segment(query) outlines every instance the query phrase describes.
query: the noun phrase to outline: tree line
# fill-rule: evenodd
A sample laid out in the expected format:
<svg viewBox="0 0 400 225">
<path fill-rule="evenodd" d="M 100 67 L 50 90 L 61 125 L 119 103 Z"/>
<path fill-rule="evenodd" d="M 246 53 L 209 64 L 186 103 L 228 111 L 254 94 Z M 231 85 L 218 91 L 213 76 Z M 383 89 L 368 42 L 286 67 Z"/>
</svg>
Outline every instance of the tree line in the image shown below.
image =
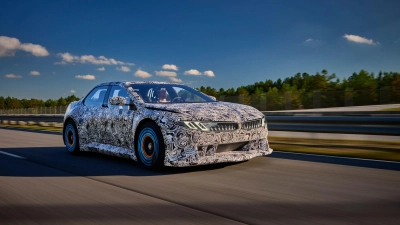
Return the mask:
<svg viewBox="0 0 400 225">
<path fill-rule="evenodd" d="M 400 88 L 400 73 L 396 72 L 379 72 L 378 76 L 365 70 L 361 70 L 359 73 L 354 72 L 349 78 L 341 80 L 337 77 L 335 73 L 329 74 L 327 70 L 322 70 L 321 73 L 317 72 L 316 74 L 298 73 L 291 77 L 288 77 L 283 80 L 279 78 L 278 80 L 274 81 L 268 79 L 264 82 L 262 81 L 252 84 L 235 88 L 230 88 L 226 90 L 223 87 L 218 90 L 209 86 L 205 87 L 201 86 L 198 90 L 209 95 L 217 97 L 222 96 L 235 96 L 246 93 L 250 95 L 267 92 L 274 91 L 282 92 L 291 91 L 311 92 L 316 91 L 334 91 L 357 90 L 373 90 L 383 88 L 385 87 Z"/>
<path fill-rule="evenodd" d="M 380 72 L 376 75 L 365 70 L 356 71 L 349 77 L 342 80 L 337 77 L 335 73 L 329 74 L 327 70 L 323 70 L 314 74 L 302 73 L 298 73 L 293 76 L 273 81 L 269 79 L 252 84 L 235 88 L 230 88 L 226 90 L 222 88 L 218 90 L 209 86 L 205 87 L 201 86 L 198 90 L 209 95 L 214 96 L 221 100 L 243 103 L 264 110 L 270 110 L 285 109 L 285 104 L 289 104 L 293 109 L 301 105 L 307 108 L 315 108 L 316 102 L 316 98 L 319 103 L 316 107 L 335 107 L 346 106 L 346 101 L 351 101 L 348 105 L 362 105 L 386 103 L 400 103 L 400 73 L 396 72 Z"/>
<path fill-rule="evenodd" d="M 81 98 L 76 97 L 74 94 L 64 98 L 60 96 L 60 98 L 55 100 L 51 99 L 44 101 L 40 99 L 30 98 L 32 99 L 20 99 L 8 96 L 6 98 L 2 96 L 0 96 L 0 109 L 10 109 L 31 108 L 49 107 L 60 106 L 66 106 L 72 102 L 77 101 Z"/>
<path fill-rule="evenodd" d="M 293 108 L 303 105 L 307 108 L 312 108 L 315 103 L 316 96 L 322 102 L 321 107 L 328 107 L 343 106 L 347 98 L 357 102 L 353 105 L 358 105 L 378 103 L 382 98 L 382 93 L 390 97 L 389 102 L 400 102 L 400 73 L 396 72 L 380 72 L 376 75 L 365 70 L 355 72 L 349 77 L 342 80 L 338 78 L 335 73 L 329 74 L 327 70 L 323 70 L 314 74 L 302 73 L 298 73 L 290 77 L 283 79 L 259 81 L 249 85 L 226 89 L 222 88 L 218 90 L 209 86 L 205 87 L 201 86 L 198 90 L 208 95 L 213 96 L 221 100 L 244 103 L 263 110 L 267 101 L 267 110 L 283 109 L 285 104 L 289 101 Z M 37 99 L 19 99 L 8 96 L 7 98 L 0 96 L 0 109 L 8 109 L 31 108 L 61 106 L 65 106 L 74 101 L 80 100 L 75 95 L 71 95 L 65 98 L 43 100 Z"/>
</svg>

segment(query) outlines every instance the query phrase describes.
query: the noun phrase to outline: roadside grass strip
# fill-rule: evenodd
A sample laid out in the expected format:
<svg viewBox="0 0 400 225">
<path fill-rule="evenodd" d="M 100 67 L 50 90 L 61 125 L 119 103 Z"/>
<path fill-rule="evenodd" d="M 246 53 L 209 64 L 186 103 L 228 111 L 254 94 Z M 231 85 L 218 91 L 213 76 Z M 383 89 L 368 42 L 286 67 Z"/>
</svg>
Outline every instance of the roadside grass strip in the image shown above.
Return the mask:
<svg viewBox="0 0 400 225">
<path fill-rule="evenodd" d="M 63 128 L 61 127 L 49 127 L 51 126 L 46 127 L 37 125 L 8 125 L 0 124 L 0 127 L 14 128 L 21 129 L 35 130 L 44 131 L 48 131 L 59 132 L 61 133 Z"/>
<path fill-rule="evenodd" d="M 398 142 L 364 141 L 338 140 L 330 139 L 303 139 L 275 137 L 268 137 L 271 148 L 277 151 L 302 153 L 324 155 L 331 156 L 352 157 L 350 158 L 370 159 L 400 162 L 400 151 Z"/>
<path fill-rule="evenodd" d="M 398 108 L 389 108 L 381 110 L 382 111 L 400 111 L 400 107 L 396 107 Z"/>
</svg>

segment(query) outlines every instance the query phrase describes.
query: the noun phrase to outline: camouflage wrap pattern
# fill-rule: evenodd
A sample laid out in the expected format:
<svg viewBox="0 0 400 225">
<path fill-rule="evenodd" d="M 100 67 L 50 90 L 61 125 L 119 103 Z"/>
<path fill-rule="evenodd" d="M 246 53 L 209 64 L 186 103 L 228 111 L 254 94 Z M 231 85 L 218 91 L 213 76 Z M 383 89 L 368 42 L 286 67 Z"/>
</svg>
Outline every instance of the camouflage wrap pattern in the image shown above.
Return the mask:
<svg viewBox="0 0 400 225">
<path fill-rule="evenodd" d="M 135 135 L 139 130 L 144 121 L 153 121 L 159 127 L 163 137 L 165 146 L 165 153 L 164 166 L 180 167 L 228 162 L 245 161 L 258 156 L 268 155 L 273 151 L 269 147 L 267 137 L 268 133 L 267 126 L 250 129 L 242 129 L 242 123 L 264 118 L 263 114 L 253 107 L 233 103 L 221 102 L 161 104 L 152 104 L 144 103 L 140 97 L 130 86 L 131 82 L 112 82 L 98 85 L 98 86 L 113 85 L 118 85 L 126 89 L 132 102 L 136 106 L 135 110 L 122 109 L 117 107 L 103 107 L 85 106 L 82 100 L 70 104 L 64 116 L 64 123 L 69 119 L 73 120 L 77 126 L 81 151 L 92 151 L 137 160 L 135 146 Z M 181 125 L 180 121 L 209 121 L 238 123 L 238 129 L 230 131 L 209 131 L 195 130 Z M 218 152 L 218 146 L 227 144 L 245 143 L 233 151 Z"/>
</svg>

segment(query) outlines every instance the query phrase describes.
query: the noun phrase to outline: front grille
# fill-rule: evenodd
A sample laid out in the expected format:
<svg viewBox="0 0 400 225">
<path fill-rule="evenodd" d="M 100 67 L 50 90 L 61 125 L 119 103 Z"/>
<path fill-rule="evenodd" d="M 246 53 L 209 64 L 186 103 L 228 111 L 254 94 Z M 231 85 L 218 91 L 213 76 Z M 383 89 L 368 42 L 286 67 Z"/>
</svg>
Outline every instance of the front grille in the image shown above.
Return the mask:
<svg viewBox="0 0 400 225">
<path fill-rule="evenodd" d="M 226 123 L 218 122 L 217 124 L 211 127 L 210 126 L 210 131 L 233 131 L 238 129 L 238 124 L 236 123 Z"/>
<path fill-rule="evenodd" d="M 249 121 L 242 123 L 242 129 L 246 129 L 246 130 L 258 128 L 262 127 L 263 123 L 262 125 L 262 119 L 259 119 L 255 120 Z"/>
</svg>

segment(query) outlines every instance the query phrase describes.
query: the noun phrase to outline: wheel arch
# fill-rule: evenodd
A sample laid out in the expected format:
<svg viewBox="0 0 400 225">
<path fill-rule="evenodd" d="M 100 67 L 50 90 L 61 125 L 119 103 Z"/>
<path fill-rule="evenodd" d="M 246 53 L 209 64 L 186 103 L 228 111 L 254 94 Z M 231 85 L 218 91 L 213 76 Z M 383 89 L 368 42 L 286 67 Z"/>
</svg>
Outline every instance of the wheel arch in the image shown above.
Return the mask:
<svg viewBox="0 0 400 225">
<path fill-rule="evenodd" d="M 71 121 L 75 124 L 75 125 L 77 129 L 77 124 L 74 118 L 70 116 L 68 117 L 64 120 L 63 127 L 62 135 L 63 137 L 63 143 L 65 143 L 65 135 L 64 135 L 66 124 Z M 78 133 L 78 130 L 77 131 Z"/>
</svg>

